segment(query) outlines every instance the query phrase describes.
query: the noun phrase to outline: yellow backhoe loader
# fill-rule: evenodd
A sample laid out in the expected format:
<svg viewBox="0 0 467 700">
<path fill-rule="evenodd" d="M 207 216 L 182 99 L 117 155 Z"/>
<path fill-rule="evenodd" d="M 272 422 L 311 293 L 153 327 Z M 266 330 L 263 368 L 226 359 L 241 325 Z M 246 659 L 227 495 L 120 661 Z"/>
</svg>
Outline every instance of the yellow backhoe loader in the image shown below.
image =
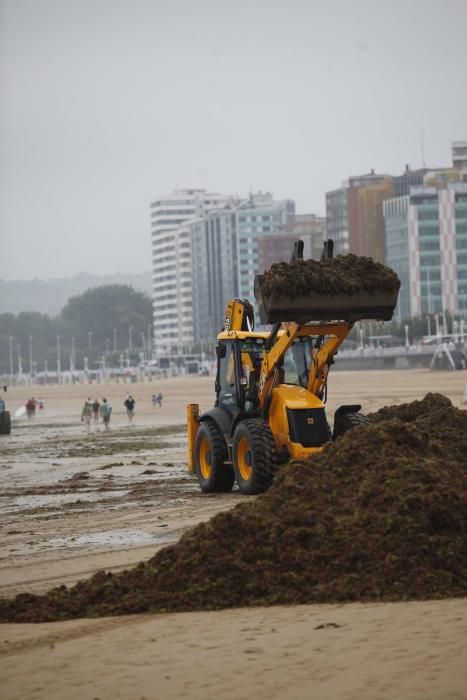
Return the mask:
<svg viewBox="0 0 467 700">
<path fill-rule="evenodd" d="M 200 416 L 198 403 L 187 405 L 188 441 L 188 468 L 191 473 L 195 473 L 203 492 L 229 492 L 236 481 L 242 494 L 255 494 L 265 491 L 271 484 L 278 466 L 292 459 L 307 457 L 320 451 L 324 444 L 354 425 L 366 423 L 368 419 L 359 413 L 360 405 L 339 406 L 334 417 L 334 432 L 330 430 L 325 411 L 327 377 L 335 355 L 356 321 L 365 318 L 390 320 L 397 300 L 397 293 L 375 295 L 358 293 L 354 298 L 340 295 L 322 298 L 318 295 L 297 298 L 292 301 L 287 297 L 263 298 L 261 275 L 255 278 L 255 296 L 259 306 L 259 313 L 262 324 L 274 324 L 270 332 L 254 332 L 254 309 L 247 300 L 233 299 L 227 303 L 224 326 L 217 338 L 216 350 L 218 362 L 215 386 L 216 399 L 214 407 Z M 292 260 L 303 257 L 303 241 L 295 244 Z M 332 257 L 332 241 L 325 241 L 323 257 Z"/>
</svg>

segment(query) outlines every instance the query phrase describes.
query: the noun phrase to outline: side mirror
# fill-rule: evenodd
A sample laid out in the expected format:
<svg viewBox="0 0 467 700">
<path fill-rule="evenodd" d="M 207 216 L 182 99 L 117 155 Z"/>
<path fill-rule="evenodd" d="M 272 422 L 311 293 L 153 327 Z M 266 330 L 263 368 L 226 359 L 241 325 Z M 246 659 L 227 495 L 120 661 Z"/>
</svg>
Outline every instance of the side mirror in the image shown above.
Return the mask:
<svg viewBox="0 0 467 700">
<path fill-rule="evenodd" d="M 224 344 L 218 344 L 220 345 L 216 346 L 216 353 L 218 358 L 220 359 L 226 357 L 227 351 L 226 345 Z"/>
</svg>

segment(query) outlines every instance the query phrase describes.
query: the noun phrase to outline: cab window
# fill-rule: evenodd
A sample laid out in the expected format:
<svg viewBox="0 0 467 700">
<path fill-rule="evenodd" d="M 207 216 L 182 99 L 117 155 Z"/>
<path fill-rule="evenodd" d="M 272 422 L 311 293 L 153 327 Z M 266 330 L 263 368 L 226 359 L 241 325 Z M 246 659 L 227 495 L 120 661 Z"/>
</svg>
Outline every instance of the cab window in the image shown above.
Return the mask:
<svg viewBox="0 0 467 700">
<path fill-rule="evenodd" d="M 290 384 L 295 384 L 303 387 L 307 387 L 310 367 L 311 363 L 311 352 L 310 348 L 311 340 L 308 338 L 300 338 L 294 342 L 285 354 L 284 363 L 285 383 Z"/>
<path fill-rule="evenodd" d="M 232 343 L 222 343 L 221 345 L 225 350 L 225 355 L 223 349 L 219 356 L 218 363 L 217 392 L 218 390 L 218 405 L 226 407 L 237 405 L 237 395 L 235 383 L 235 366 L 233 348 Z"/>
<path fill-rule="evenodd" d="M 241 364 L 241 380 L 244 386 L 248 386 L 251 381 L 258 381 L 257 373 L 258 375 L 261 364 L 263 355 L 263 346 L 266 341 L 262 338 L 249 338 L 239 341 Z"/>
</svg>

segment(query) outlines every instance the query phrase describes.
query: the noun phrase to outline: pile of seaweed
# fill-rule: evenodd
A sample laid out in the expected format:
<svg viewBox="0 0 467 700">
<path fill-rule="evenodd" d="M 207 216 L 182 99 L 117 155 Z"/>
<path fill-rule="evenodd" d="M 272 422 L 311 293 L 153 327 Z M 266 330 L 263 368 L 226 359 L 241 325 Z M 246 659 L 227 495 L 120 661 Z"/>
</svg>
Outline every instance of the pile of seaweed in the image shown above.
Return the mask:
<svg viewBox="0 0 467 700">
<path fill-rule="evenodd" d="M 400 287 L 400 281 L 396 273 L 390 268 L 367 257 L 349 254 L 319 261 L 311 259 L 307 260 L 300 259 L 288 263 L 282 262 L 273 264 L 264 274 L 261 284 L 263 296 L 267 297 L 275 295 L 284 296 L 292 300 L 298 297 L 318 294 L 326 296 L 341 295 L 351 295 L 362 291 L 370 294 L 379 293 L 393 293 L 398 291 Z"/>
<path fill-rule="evenodd" d="M 11 621 L 44 621 L 127 613 L 202 610 L 239 606 L 356 601 L 389 601 L 467 596 L 467 412 L 453 407 L 448 398 L 430 393 L 421 401 L 385 408 L 373 415 L 374 425 L 352 429 L 309 460 L 292 462 L 281 469 L 268 493 L 250 500 L 187 532 L 178 543 L 158 552 L 150 561 L 118 574 L 101 572 L 71 588 L 59 587 L 41 596 L 25 594 L 0 602 L 0 619 Z"/>
</svg>

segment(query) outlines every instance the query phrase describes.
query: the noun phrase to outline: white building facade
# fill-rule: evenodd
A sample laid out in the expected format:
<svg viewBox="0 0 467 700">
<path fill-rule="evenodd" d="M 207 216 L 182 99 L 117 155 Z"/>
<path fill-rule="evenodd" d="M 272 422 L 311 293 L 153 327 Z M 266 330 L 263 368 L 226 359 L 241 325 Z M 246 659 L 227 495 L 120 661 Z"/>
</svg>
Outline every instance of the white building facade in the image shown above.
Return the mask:
<svg viewBox="0 0 467 700">
<path fill-rule="evenodd" d="M 291 200 L 275 201 L 271 193 L 258 193 L 242 199 L 195 189 L 185 189 L 160 198 L 151 203 L 152 269 L 154 344 L 156 355 L 190 352 L 191 347 L 206 340 L 212 341 L 222 325 L 226 301 L 236 295 L 254 302 L 254 279 L 258 271 L 258 237 L 280 231 L 295 221 L 295 203 Z"/>
<path fill-rule="evenodd" d="M 190 229 L 185 225 L 189 220 L 200 217 L 207 211 L 221 207 L 228 203 L 231 198 L 215 193 L 211 193 L 201 189 L 183 189 L 158 198 L 151 203 L 152 282 L 153 298 L 154 344 L 156 355 L 174 352 L 182 352 L 193 343 L 193 319 L 191 258 L 192 258 Z"/>
<path fill-rule="evenodd" d="M 191 230 L 192 250 L 193 305 L 194 339 L 197 344 L 208 340 L 212 342 L 222 326 L 226 304 L 229 299 L 236 297 L 247 299 L 254 305 L 254 283 L 255 275 L 264 270 L 259 270 L 258 243 L 264 235 L 279 235 L 286 226 L 294 223 L 295 213 L 295 203 L 291 200 L 274 200 L 272 193 L 258 193 L 240 201 L 233 200 L 221 209 L 213 210 L 188 224 Z M 287 259 L 291 258 L 289 249 Z"/>
</svg>

